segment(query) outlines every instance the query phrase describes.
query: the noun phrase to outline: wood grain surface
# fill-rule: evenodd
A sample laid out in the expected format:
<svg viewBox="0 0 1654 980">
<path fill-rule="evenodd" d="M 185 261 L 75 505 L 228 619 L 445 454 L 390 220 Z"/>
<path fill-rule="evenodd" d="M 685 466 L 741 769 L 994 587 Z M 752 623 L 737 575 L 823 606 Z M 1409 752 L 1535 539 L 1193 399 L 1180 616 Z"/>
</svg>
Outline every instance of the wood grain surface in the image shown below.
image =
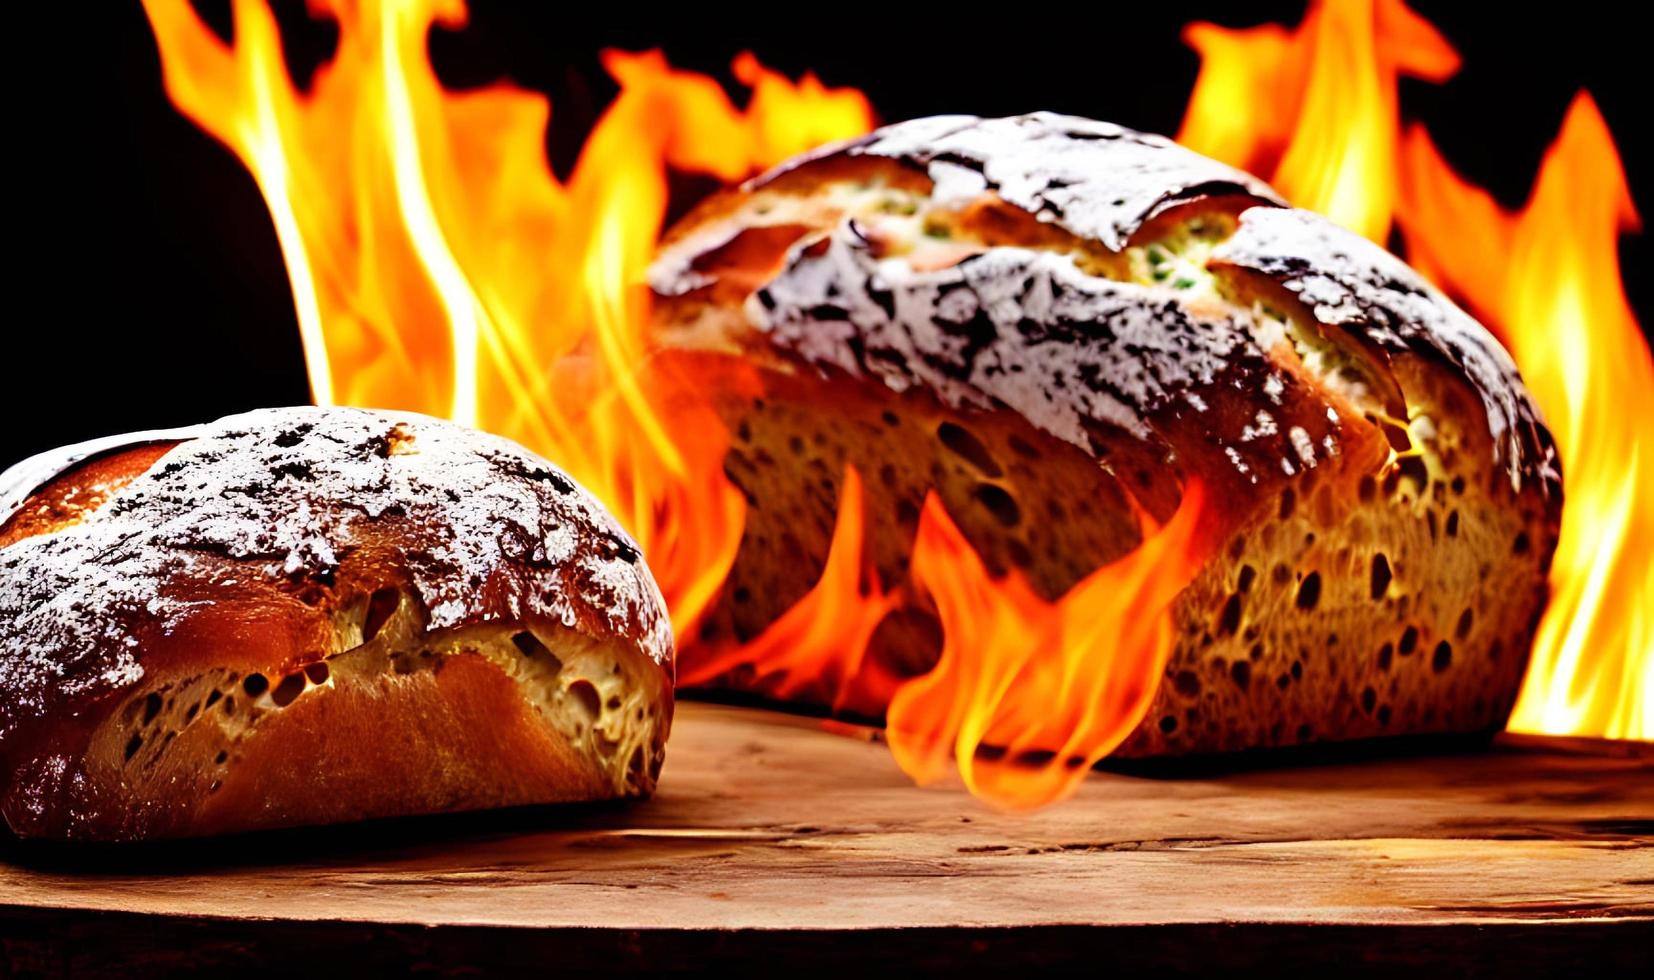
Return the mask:
<svg viewBox="0 0 1654 980">
<path fill-rule="evenodd" d="M 994 811 L 953 784 L 914 788 L 868 731 L 743 707 L 682 703 L 658 797 L 648 803 L 447 816 L 157 846 L 88 849 L 7 844 L 0 853 L 0 964 L 17 976 L 109 970 L 137 976 L 193 968 L 289 973 L 313 968 L 550 969 L 764 970 L 789 961 L 816 973 L 905 958 L 925 967 L 988 972 L 1014 963 L 1149 969 L 1172 975 L 1214 968 L 1279 973 L 1284 961 L 1353 973 L 1421 966 L 1511 974 L 1585 965 L 1645 966 L 1654 947 L 1654 755 L 1647 746 L 1504 738 L 1490 748 L 1327 763 L 1187 769 L 1174 776 L 1095 772 L 1072 800 L 1028 815 Z"/>
</svg>

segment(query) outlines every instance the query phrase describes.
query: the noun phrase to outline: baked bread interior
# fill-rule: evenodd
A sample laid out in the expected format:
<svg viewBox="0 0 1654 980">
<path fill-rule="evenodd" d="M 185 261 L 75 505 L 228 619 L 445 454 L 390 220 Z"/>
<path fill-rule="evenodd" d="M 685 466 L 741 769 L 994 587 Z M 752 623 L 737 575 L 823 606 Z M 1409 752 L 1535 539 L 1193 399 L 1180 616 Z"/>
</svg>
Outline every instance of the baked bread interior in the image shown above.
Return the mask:
<svg viewBox="0 0 1654 980">
<path fill-rule="evenodd" d="M 648 795 L 655 786 L 672 717 L 673 642 L 662 600 L 634 544 L 600 505 L 554 466 L 506 440 L 419 415 L 337 408 L 292 408 L 254 412 L 186 430 L 121 437 L 38 456 L 0 477 L 0 811 L 21 837 L 118 840 L 167 838 L 457 810 Z"/>
</svg>

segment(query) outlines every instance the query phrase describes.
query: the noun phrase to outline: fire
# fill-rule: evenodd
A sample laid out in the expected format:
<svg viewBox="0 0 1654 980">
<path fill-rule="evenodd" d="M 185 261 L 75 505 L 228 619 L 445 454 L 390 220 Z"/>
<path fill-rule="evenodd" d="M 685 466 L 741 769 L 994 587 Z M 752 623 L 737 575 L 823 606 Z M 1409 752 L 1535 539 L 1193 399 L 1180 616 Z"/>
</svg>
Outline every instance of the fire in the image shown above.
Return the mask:
<svg viewBox="0 0 1654 980">
<path fill-rule="evenodd" d="M 1571 105 L 1556 142 L 1546 154 L 1530 200 L 1518 214 L 1506 214 L 1486 193 L 1457 178 L 1420 126 L 1409 130 L 1404 146 L 1407 169 L 1400 223 L 1410 251 L 1433 277 L 1498 326 L 1535 397 L 1543 404 L 1565 463 L 1566 505 L 1552 579 L 1554 596 L 1537 635 L 1529 675 L 1511 721 L 1512 729 L 1654 739 L 1654 506 L 1648 495 L 1654 480 L 1654 361 L 1623 291 L 1616 259 L 1617 233 L 1640 227 L 1609 131 L 1592 99 L 1582 92 Z"/>
<path fill-rule="evenodd" d="M 610 506 L 644 547 L 681 633 L 686 633 L 720 587 L 740 541 L 745 503 L 721 472 L 727 437 L 716 417 L 683 380 L 655 369 L 646 356 L 647 291 L 641 284 L 666 212 L 668 167 L 733 181 L 824 141 L 860 134 L 872 126 L 871 109 L 860 92 L 828 89 L 811 76 L 795 84 L 743 55 L 734 68 L 754 94 L 745 111 L 735 108 L 713 78 L 670 69 L 661 53 L 604 52 L 603 63 L 621 91 L 597 124 L 566 183 L 550 172 L 543 147 L 552 108 L 544 97 L 503 83 L 459 94 L 442 89 L 425 51 L 432 25 L 458 29 L 468 15 L 462 2 L 317 2 L 312 12 L 338 21 L 338 51 L 303 94 L 289 80 L 274 18 L 262 0 L 234 2 L 234 45 L 219 40 L 183 0 L 146 0 L 170 96 L 179 109 L 238 154 L 265 194 L 289 270 L 313 395 L 318 402 L 395 407 L 451 417 L 511 437 L 555 459 Z"/>
<path fill-rule="evenodd" d="M 1314 3 L 1295 31 L 1274 24 L 1234 31 L 1203 22 L 1188 25 L 1183 37 L 1202 57 L 1201 69 L 1177 141 L 1266 178 L 1297 206 L 1320 212 L 1382 244 L 1386 239 L 1394 206 L 1399 130 L 1398 79 L 1403 75 L 1440 83 L 1457 71 L 1460 57 L 1432 26 L 1397 0 L 1349 0 Z"/>
<path fill-rule="evenodd" d="M 696 380 L 650 356 L 645 273 L 666 214 L 669 170 L 698 172 L 731 182 L 813 146 L 869 130 L 873 112 L 862 93 L 780 76 L 744 53 L 731 69 L 752 96 L 738 109 L 712 77 L 672 69 L 660 53 L 604 52 L 602 65 L 619 86 L 565 181 L 552 174 L 544 150 L 552 108 L 544 97 L 503 83 L 461 93 L 443 89 L 425 53 L 430 30 L 466 24 L 462 0 L 313 0 L 312 13 L 338 21 L 338 50 L 303 93 L 289 80 L 275 20 L 262 0 L 234 0 L 234 44 L 215 37 L 184 0 L 145 0 L 173 103 L 238 155 L 262 188 L 289 270 L 313 395 L 318 402 L 399 407 L 459 419 L 513 438 L 555 459 L 618 514 L 646 551 L 686 645 L 684 680 L 704 681 L 738 664 L 755 664 L 778 694 L 826 688 L 836 706 L 888 706 L 889 742 L 903 769 L 924 782 L 954 763 L 974 793 L 1012 808 L 1059 799 L 1141 721 L 1173 644 L 1168 606 L 1198 569 L 1202 489 L 1194 485 L 1165 527 L 1146 527 L 1143 546 L 1050 602 L 1016 574 L 994 579 L 933 495 L 924 504 L 907 581 L 879 582 L 865 562 L 860 474 L 846 469 L 828 558 L 817 586 L 759 636 L 736 649 L 697 649 L 693 627 L 721 589 L 744 532 L 745 502 L 722 473 L 729 435 Z M 1196 148 L 1268 176 L 1290 196 L 1384 242 L 1397 221 L 1420 266 L 1502 329 L 1554 425 L 1568 466 L 1568 514 L 1553 574 L 1556 600 L 1544 623 L 1516 725 L 1540 730 L 1650 737 L 1651 509 L 1638 492 L 1649 464 L 1654 370 L 1613 271 L 1613 232 L 1636 222 L 1610 140 L 1588 99 L 1578 103 L 1525 211 L 1510 216 L 1450 172 L 1421 129 L 1401 135 L 1397 78 L 1448 79 L 1459 57 L 1431 25 L 1396 0 L 1315 3 L 1298 28 L 1191 25 L 1186 36 L 1204 60 L 1180 138 Z M 889 677 L 865 655 L 886 614 L 914 603 L 934 610 L 944 630 L 940 663 L 922 678 Z"/>
<path fill-rule="evenodd" d="M 1401 133 L 1395 85 L 1399 73 L 1442 82 L 1456 70 L 1458 57 L 1433 28 L 1397 0 L 1315 3 L 1295 31 L 1272 25 L 1235 31 L 1207 24 L 1192 24 L 1185 36 L 1204 61 L 1179 139 L 1196 149 L 1269 177 L 1287 197 L 1384 243 L 1394 220 L 1415 266 L 1473 309 L 1505 342 L 1549 421 L 1563 459 L 1566 497 L 1561 538 L 1551 573 L 1553 598 L 1543 620 L 1511 727 L 1525 731 L 1654 739 L 1654 498 L 1648 491 L 1654 471 L 1654 372 L 1647 341 L 1625 298 L 1618 270 L 1616 235 L 1639 227 L 1620 162 L 1605 123 L 1587 93 L 1576 98 L 1524 209 L 1512 215 L 1452 171 L 1420 125 Z"/>
<path fill-rule="evenodd" d="M 1149 707 L 1175 640 L 1168 608 L 1197 572 L 1205 553 L 1196 538 L 1205 495 L 1198 484 L 1191 484 L 1177 513 L 1164 528 L 1147 527 L 1144 543 L 1123 559 L 1095 571 L 1054 602 L 1043 598 L 1017 573 L 994 578 L 933 493 L 925 499 L 913 548 L 910 582 L 887 588 L 862 561 L 864 518 L 860 475 L 847 466 L 828 557 L 817 585 L 755 639 L 687 667 L 681 681 L 699 684 L 750 664 L 777 697 L 789 697 L 809 687 L 827 686 L 834 710 L 887 706 L 887 737 L 900 767 L 921 784 L 943 777 L 952 762 L 973 794 L 1007 808 L 1030 809 L 1067 796 L 1094 765 L 1130 735 Z M 921 597 L 934 607 L 944 638 L 940 661 L 929 673 L 907 681 L 894 677 L 866 658 L 875 630 L 886 615 Z"/>
<path fill-rule="evenodd" d="M 264 191 L 289 267 L 314 396 L 320 402 L 402 407 L 452 417 L 514 438 L 558 461 L 617 514 L 642 544 L 684 638 L 722 586 L 741 539 L 745 502 L 722 474 L 728 434 L 694 382 L 650 358 L 648 294 L 641 284 L 666 212 L 668 169 L 702 172 L 730 182 L 826 141 L 862 134 L 873 122 L 861 93 L 827 88 L 810 75 L 795 84 L 744 53 L 731 69 L 753 92 L 746 110 L 736 110 L 714 79 L 672 69 L 660 53 L 604 52 L 603 64 L 620 90 L 587 139 L 569 180 L 559 182 L 547 165 L 543 146 L 551 109 L 544 97 L 501 84 L 462 94 L 443 90 L 424 51 L 433 24 L 456 30 L 466 22 L 464 3 L 318 2 L 313 11 L 339 22 L 338 52 L 303 94 L 288 79 L 274 18 L 260 0 L 234 2 L 234 45 L 214 37 L 183 0 L 145 0 L 160 48 L 168 93 L 179 108 L 238 154 Z M 1038 599 L 1020 579 L 993 580 L 936 504 L 929 505 L 914 557 L 916 583 L 878 583 L 863 569 L 860 477 L 847 470 L 829 559 L 817 587 L 761 635 L 735 651 L 687 650 L 684 680 L 706 680 L 737 664 L 762 664 L 778 694 L 832 684 L 835 705 L 891 706 L 892 742 L 908 771 L 924 777 L 953 749 L 974 789 L 1007 805 L 1033 805 L 1063 794 L 1140 720 L 1170 648 L 1169 600 L 1193 572 L 1184 550 L 1195 507 L 1124 562 L 1104 570 L 1053 606 Z M 942 668 L 919 682 L 890 677 L 864 656 L 884 615 L 915 597 L 915 588 L 934 597 L 947 637 Z M 1007 766 L 982 762 L 984 745 L 1009 754 Z M 1002 684 L 1014 678 L 1031 694 L 1006 700 Z"/>
<path fill-rule="evenodd" d="M 833 693 L 829 700 L 835 711 L 888 704 L 898 681 L 864 659 L 874 634 L 883 618 L 903 604 L 898 593 L 884 588 L 863 561 L 864 509 L 860 473 L 852 466 L 847 466 L 842 480 L 835 525 L 824 569 L 816 585 L 782 616 L 749 642 L 696 659 L 680 668 L 680 684 L 693 685 L 710 682 L 728 671 L 750 665 L 764 676 L 776 675 L 769 689 L 777 697 L 788 698 L 809 687 L 824 687 Z"/>
<path fill-rule="evenodd" d="M 1016 572 L 994 580 L 934 494 L 926 498 L 913 551 L 912 572 L 917 585 L 935 604 L 946 638 L 937 668 L 899 687 L 890 703 L 887 726 L 890 745 L 903 769 L 923 783 L 943 774 L 950 753 L 971 792 L 1008 807 L 1031 808 L 1069 795 L 1089 770 L 1133 731 L 1148 709 L 1175 643 L 1168 610 L 1178 593 L 1192 581 L 1205 556 L 1196 538 L 1204 494 L 1199 484 L 1190 483 L 1177 513 L 1164 528 L 1149 529 L 1141 546 L 1123 558 L 1093 572 L 1054 602 L 1043 599 Z"/>
</svg>

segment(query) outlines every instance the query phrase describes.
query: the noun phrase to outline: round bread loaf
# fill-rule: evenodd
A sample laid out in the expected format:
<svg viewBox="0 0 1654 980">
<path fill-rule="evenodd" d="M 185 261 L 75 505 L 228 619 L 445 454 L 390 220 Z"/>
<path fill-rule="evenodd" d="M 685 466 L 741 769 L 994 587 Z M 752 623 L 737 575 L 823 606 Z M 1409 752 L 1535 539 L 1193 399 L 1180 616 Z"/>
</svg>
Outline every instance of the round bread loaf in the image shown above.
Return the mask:
<svg viewBox="0 0 1654 980">
<path fill-rule="evenodd" d="M 993 572 L 1019 571 L 1048 599 L 1140 543 L 1139 507 L 1166 521 L 1190 478 L 1205 484 L 1211 558 L 1173 606 L 1177 643 L 1150 711 L 1117 755 L 1197 753 L 1404 733 L 1489 731 L 1501 726 L 1517 693 L 1546 586 L 1562 500 L 1554 446 L 1509 357 L 1481 326 L 1388 252 L 1314 214 L 1290 208 L 1263 182 L 1158 138 L 1092 120 L 1039 113 L 1011 118 L 938 117 L 903 123 L 806 156 L 704 203 L 667 236 L 651 275 L 662 356 L 689 358 L 718 393 L 734 439 L 725 469 L 749 500 L 747 529 L 727 587 L 697 640 L 707 649 L 756 636 L 814 584 L 824 564 L 845 465 L 864 476 L 865 554 L 887 586 L 903 583 L 924 495 L 935 492 Z M 901 678 L 930 669 L 940 638 L 928 599 L 913 593 L 876 631 L 868 663 Z M 739 364 L 762 375 L 762 394 L 718 381 L 720 364 Z M 730 671 L 715 683 L 773 691 L 761 667 Z M 792 680 L 786 688 L 828 706 L 836 694 Z M 876 716 L 882 703 L 847 705 Z"/>
<path fill-rule="evenodd" d="M 0 477 L 0 813 L 21 837 L 118 840 L 164 838 L 479 808 L 647 795 L 654 788 L 672 715 L 673 639 L 660 595 L 633 543 L 599 504 L 551 464 L 505 440 L 424 416 L 350 409 L 293 408 L 253 412 L 190 429 L 118 437 L 37 456 Z"/>
</svg>

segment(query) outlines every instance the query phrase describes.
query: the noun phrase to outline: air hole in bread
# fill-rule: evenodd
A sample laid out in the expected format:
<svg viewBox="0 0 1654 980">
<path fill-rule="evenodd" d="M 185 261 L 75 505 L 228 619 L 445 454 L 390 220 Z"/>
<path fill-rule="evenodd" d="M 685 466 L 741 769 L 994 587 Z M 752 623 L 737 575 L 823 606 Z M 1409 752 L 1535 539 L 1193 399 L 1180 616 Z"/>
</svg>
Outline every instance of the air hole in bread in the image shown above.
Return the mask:
<svg viewBox="0 0 1654 980">
<path fill-rule="evenodd" d="M 944 421 L 937 429 L 938 441 L 986 477 L 997 478 L 1003 475 L 1003 470 L 986 445 L 975 434 L 951 421 Z"/>
<path fill-rule="evenodd" d="M 601 698 L 596 688 L 589 680 L 579 679 L 570 684 L 567 689 L 568 693 L 573 697 L 575 702 L 583 711 L 588 721 L 596 719 L 601 711 Z"/>
<path fill-rule="evenodd" d="M 1403 656 L 1409 656 L 1416 650 L 1419 639 L 1419 631 L 1415 626 L 1409 625 L 1404 631 L 1398 644 L 1398 653 Z"/>
<path fill-rule="evenodd" d="M 978 502 L 984 506 L 1002 526 L 1013 527 L 1019 524 L 1021 519 L 1020 508 L 1016 501 L 1004 488 L 992 483 L 980 483 L 975 488 L 974 493 Z"/>
<path fill-rule="evenodd" d="M 1299 586 L 1296 601 L 1298 608 L 1308 611 L 1314 610 L 1319 601 L 1321 592 L 1321 578 L 1318 572 L 1313 572 L 1305 576 Z"/>
<path fill-rule="evenodd" d="M 1179 670 L 1172 678 L 1172 686 L 1176 688 L 1178 693 L 1187 698 L 1200 697 L 1200 676 L 1191 670 Z"/>
<path fill-rule="evenodd" d="M 305 674 L 301 671 L 285 676 L 271 692 L 271 700 L 279 708 L 283 708 L 291 704 L 303 692 L 305 685 Z"/>
<path fill-rule="evenodd" d="M 131 761 L 141 748 L 144 740 L 141 734 L 134 732 L 126 746 L 124 751 L 125 761 Z"/>
<path fill-rule="evenodd" d="M 1242 603 L 1240 595 L 1236 593 L 1229 596 L 1222 609 L 1217 628 L 1217 635 L 1221 636 L 1232 635 L 1238 631 L 1242 612 Z"/>
<path fill-rule="evenodd" d="M 1452 663 L 1452 650 L 1451 645 L 1443 639 L 1434 649 L 1432 657 L 1432 669 L 1438 673 L 1448 670 Z"/>
<path fill-rule="evenodd" d="M 362 627 L 362 642 L 368 642 L 375 638 L 399 607 L 401 599 L 400 590 L 393 588 L 385 588 L 374 591 L 369 599 Z"/>
<path fill-rule="evenodd" d="M 1372 560 L 1370 579 L 1370 593 L 1373 600 L 1381 600 L 1386 593 L 1392 578 L 1392 574 L 1387 556 L 1383 553 L 1376 553 Z"/>
<path fill-rule="evenodd" d="M 304 675 L 310 683 L 318 686 L 326 683 L 330 675 L 330 670 L 326 662 L 318 661 L 305 666 L 303 670 Z"/>
<path fill-rule="evenodd" d="M 163 701 L 159 694 L 152 692 L 144 698 L 143 721 L 145 725 L 151 723 L 162 709 Z"/>
<path fill-rule="evenodd" d="M 243 689 L 249 697 L 256 698 L 265 692 L 269 687 L 268 679 L 261 673 L 254 672 L 248 675 L 243 682 Z"/>
</svg>

